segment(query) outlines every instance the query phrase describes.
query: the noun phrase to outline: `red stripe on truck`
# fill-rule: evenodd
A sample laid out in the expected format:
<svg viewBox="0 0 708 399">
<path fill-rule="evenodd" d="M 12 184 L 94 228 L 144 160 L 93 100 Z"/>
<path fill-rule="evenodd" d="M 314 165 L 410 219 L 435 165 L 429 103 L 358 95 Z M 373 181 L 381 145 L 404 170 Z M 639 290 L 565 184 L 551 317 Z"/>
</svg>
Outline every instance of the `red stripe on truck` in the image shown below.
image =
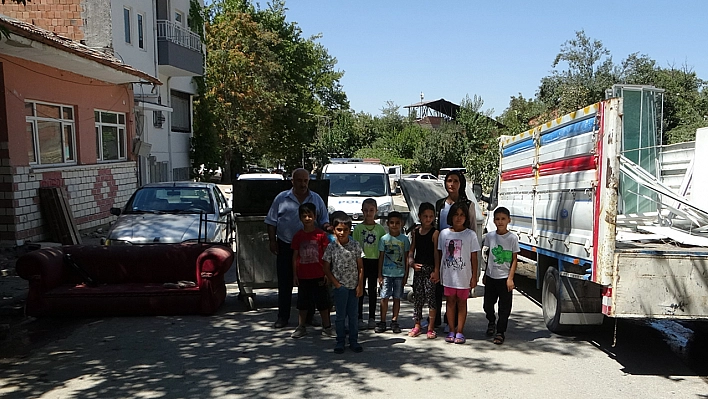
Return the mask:
<svg viewBox="0 0 708 399">
<path fill-rule="evenodd" d="M 523 167 L 510 170 L 502 172 L 501 176 L 502 180 L 506 181 L 534 177 L 534 170 L 532 166 L 526 166 L 528 167 Z"/>
<path fill-rule="evenodd" d="M 595 155 L 586 155 L 579 157 L 561 160 L 539 165 L 539 175 L 542 176 L 590 170 L 597 168 L 596 167 Z"/>
</svg>

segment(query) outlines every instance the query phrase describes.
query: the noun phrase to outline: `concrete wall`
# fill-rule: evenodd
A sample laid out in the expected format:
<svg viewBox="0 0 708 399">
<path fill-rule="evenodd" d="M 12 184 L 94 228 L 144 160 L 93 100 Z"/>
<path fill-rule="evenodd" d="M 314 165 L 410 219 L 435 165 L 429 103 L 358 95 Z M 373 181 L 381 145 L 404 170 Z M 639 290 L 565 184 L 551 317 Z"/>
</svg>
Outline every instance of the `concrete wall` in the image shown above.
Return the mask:
<svg viewBox="0 0 708 399">
<path fill-rule="evenodd" d="M 71 207 L 80 229 L 108 222 L 112 217 L 109 213 L 110 206 L 123 206 L 134 189 L 137 181 L 135 163 L 129 150 L 127 161 L 97 164 L 94 108 L 125 113 L 128 151 L 130 148 L 134 132 L 133 97 L 131 84 L 114 85 L 94 80 L 69 72 L 5 55 L 10 62 L 0 62 L 0 86 L 1 100 L 0 109 L 4 113 L 0 120 L 0 245 L 16 245 L 26 240 L 36 241 L 47 238 L 48 231 L 41 216 L 38 188 L 42 186 L 63 186 L 67 188 Z M 73 106 L 75 117 L 76 147 L 77 165 L 30 166 L 28 154 L 30 144 L 27 138 L 24 107 L 26 101 L 32 100 Z"/>
</svg>

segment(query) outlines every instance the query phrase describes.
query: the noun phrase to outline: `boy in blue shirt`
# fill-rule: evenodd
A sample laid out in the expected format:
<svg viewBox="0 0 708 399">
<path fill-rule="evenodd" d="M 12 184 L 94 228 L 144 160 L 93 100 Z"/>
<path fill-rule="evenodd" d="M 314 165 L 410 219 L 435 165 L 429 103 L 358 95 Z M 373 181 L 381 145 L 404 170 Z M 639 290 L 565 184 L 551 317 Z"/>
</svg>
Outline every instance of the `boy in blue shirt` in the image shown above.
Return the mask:
<svg viewBox="0 0 708 399">
<path fill-rule="evenodd" d="M 393 313 L 391 321 L 391 328 L 394 333 L 400 333 L 401 329 L 398 322 L 398 317 L 400 309 L 400 301 L 403 296 L 404 286 L 408 276 L 408 252 L 410 248 L 410 242 L 408 238 L 402 231 L 403 218 L 400 212 L 394 211 L 389 213 L 387 223 L 389 233 L 383 236 L 379 242 L 379 273 L 378 280 L 381 287 L 381 320 L 375 328 L 375 332 L 380 333 L 386 331 L 386 320 L 389 298 L 394 297 Z"/>
</svg>

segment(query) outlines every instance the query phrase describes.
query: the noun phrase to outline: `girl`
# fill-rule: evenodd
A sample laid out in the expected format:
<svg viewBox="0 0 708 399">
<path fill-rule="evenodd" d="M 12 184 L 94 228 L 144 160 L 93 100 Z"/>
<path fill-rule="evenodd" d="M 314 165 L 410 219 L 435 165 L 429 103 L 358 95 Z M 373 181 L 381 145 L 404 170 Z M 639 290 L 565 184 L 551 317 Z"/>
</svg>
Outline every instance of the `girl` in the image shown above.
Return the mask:
<svg viewBox="0 0 708 399">
<path fill-rule="evenodd" d="M 439 199 L 435 204 L 435 212 L 437 220 L 437 227 L 440 232 L 451 226 L 447 223 L 449 211 L 452 205 L 457 202 L 463 203 L 467 206 L 469 219 L 470 223 L 469 228 L 476 232 L 476 219 L 475 208 L 472 203 L 467 197 L 466 192 L 466 180 L 463 173 L 459 170 L 452 170 L 445 175 L 444 186 L 448 194 L 447 197 Z M 437 284 L 435 293 L 436 299 L 436 311 L 435 326 L 441 325 L 441 316 L 443 293 L 443 288 L 441 284 Z M 446 324 L 444 331 L 449 333 L 449 325 Z M 453 314 L 457 313 L 453 308 Z"/>
<path fill-rule="evenodd" d="M 413 289 L 414 295 L 414 317 L 415 327 L 409 332 L 408 336 L 415 337 L 421 334 L 421 322 L 423 305 L 427 301 L 429 309 L 429 320 L 434 320 L 436 313 L 435 289 L 433 281 L 435 277 L 434 273 L 435 263 L 435 248 L 438 238 L 438 232 L 434 225 L 435 216 L 434 207 L 431 203 L 425 202 L 420 205 L 418 216 L 422 225 L 414 231 L 409 253 L 409 263 L 414 269 Z M 429 323 L 427 329 L 427 339 L 433 339 L 437 337 L 433 323 Z"/>
<path fill-rule="evenodd" d="M 471 290 L 476 287 L 476 280 L 478 266 L 476 252 L 480 250 L 478 239 L 474 231 L 470 229 L 470 219 L 468 206 L 461 202 L 456 202 L 450 208 L 447 218 L 447 222 L 451 227 L 440 231 L 435 256 L 434 280 L 441 280 L 446 298 L 446 313 L 450 331 L 446 338 L 446 342 L 461 344 L 467 342 L 463 333 L 467 312 L 467 300 Z"/>
</svg>

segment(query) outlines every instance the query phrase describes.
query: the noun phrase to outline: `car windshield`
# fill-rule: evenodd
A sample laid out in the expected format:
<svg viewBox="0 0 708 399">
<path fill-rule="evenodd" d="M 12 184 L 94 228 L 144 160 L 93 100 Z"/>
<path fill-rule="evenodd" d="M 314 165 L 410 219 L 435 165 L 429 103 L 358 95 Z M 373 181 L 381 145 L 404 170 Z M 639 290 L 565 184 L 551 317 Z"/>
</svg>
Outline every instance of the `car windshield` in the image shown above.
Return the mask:
<svg viewBox="0 0 708 399">
<path fill-rule="evenodd" d="M 131 213 L 213 213 L 214 209 L 213 202 L 210 196 L 207 188 L 181 187 L 145 187 L 138 190 L 127 205 L 126 210 Z"/>
<path fill-rule="evenodd" d="M 330 179 L 330 195 L 335 196 L 359 196 L 372 197 L 383 196 L 387 194 L 387 186 L 388 180 L 385 174 L 381 173 L 360 174 L 340 173 L 325 173 L 324 179 Z"/>
</svg>

